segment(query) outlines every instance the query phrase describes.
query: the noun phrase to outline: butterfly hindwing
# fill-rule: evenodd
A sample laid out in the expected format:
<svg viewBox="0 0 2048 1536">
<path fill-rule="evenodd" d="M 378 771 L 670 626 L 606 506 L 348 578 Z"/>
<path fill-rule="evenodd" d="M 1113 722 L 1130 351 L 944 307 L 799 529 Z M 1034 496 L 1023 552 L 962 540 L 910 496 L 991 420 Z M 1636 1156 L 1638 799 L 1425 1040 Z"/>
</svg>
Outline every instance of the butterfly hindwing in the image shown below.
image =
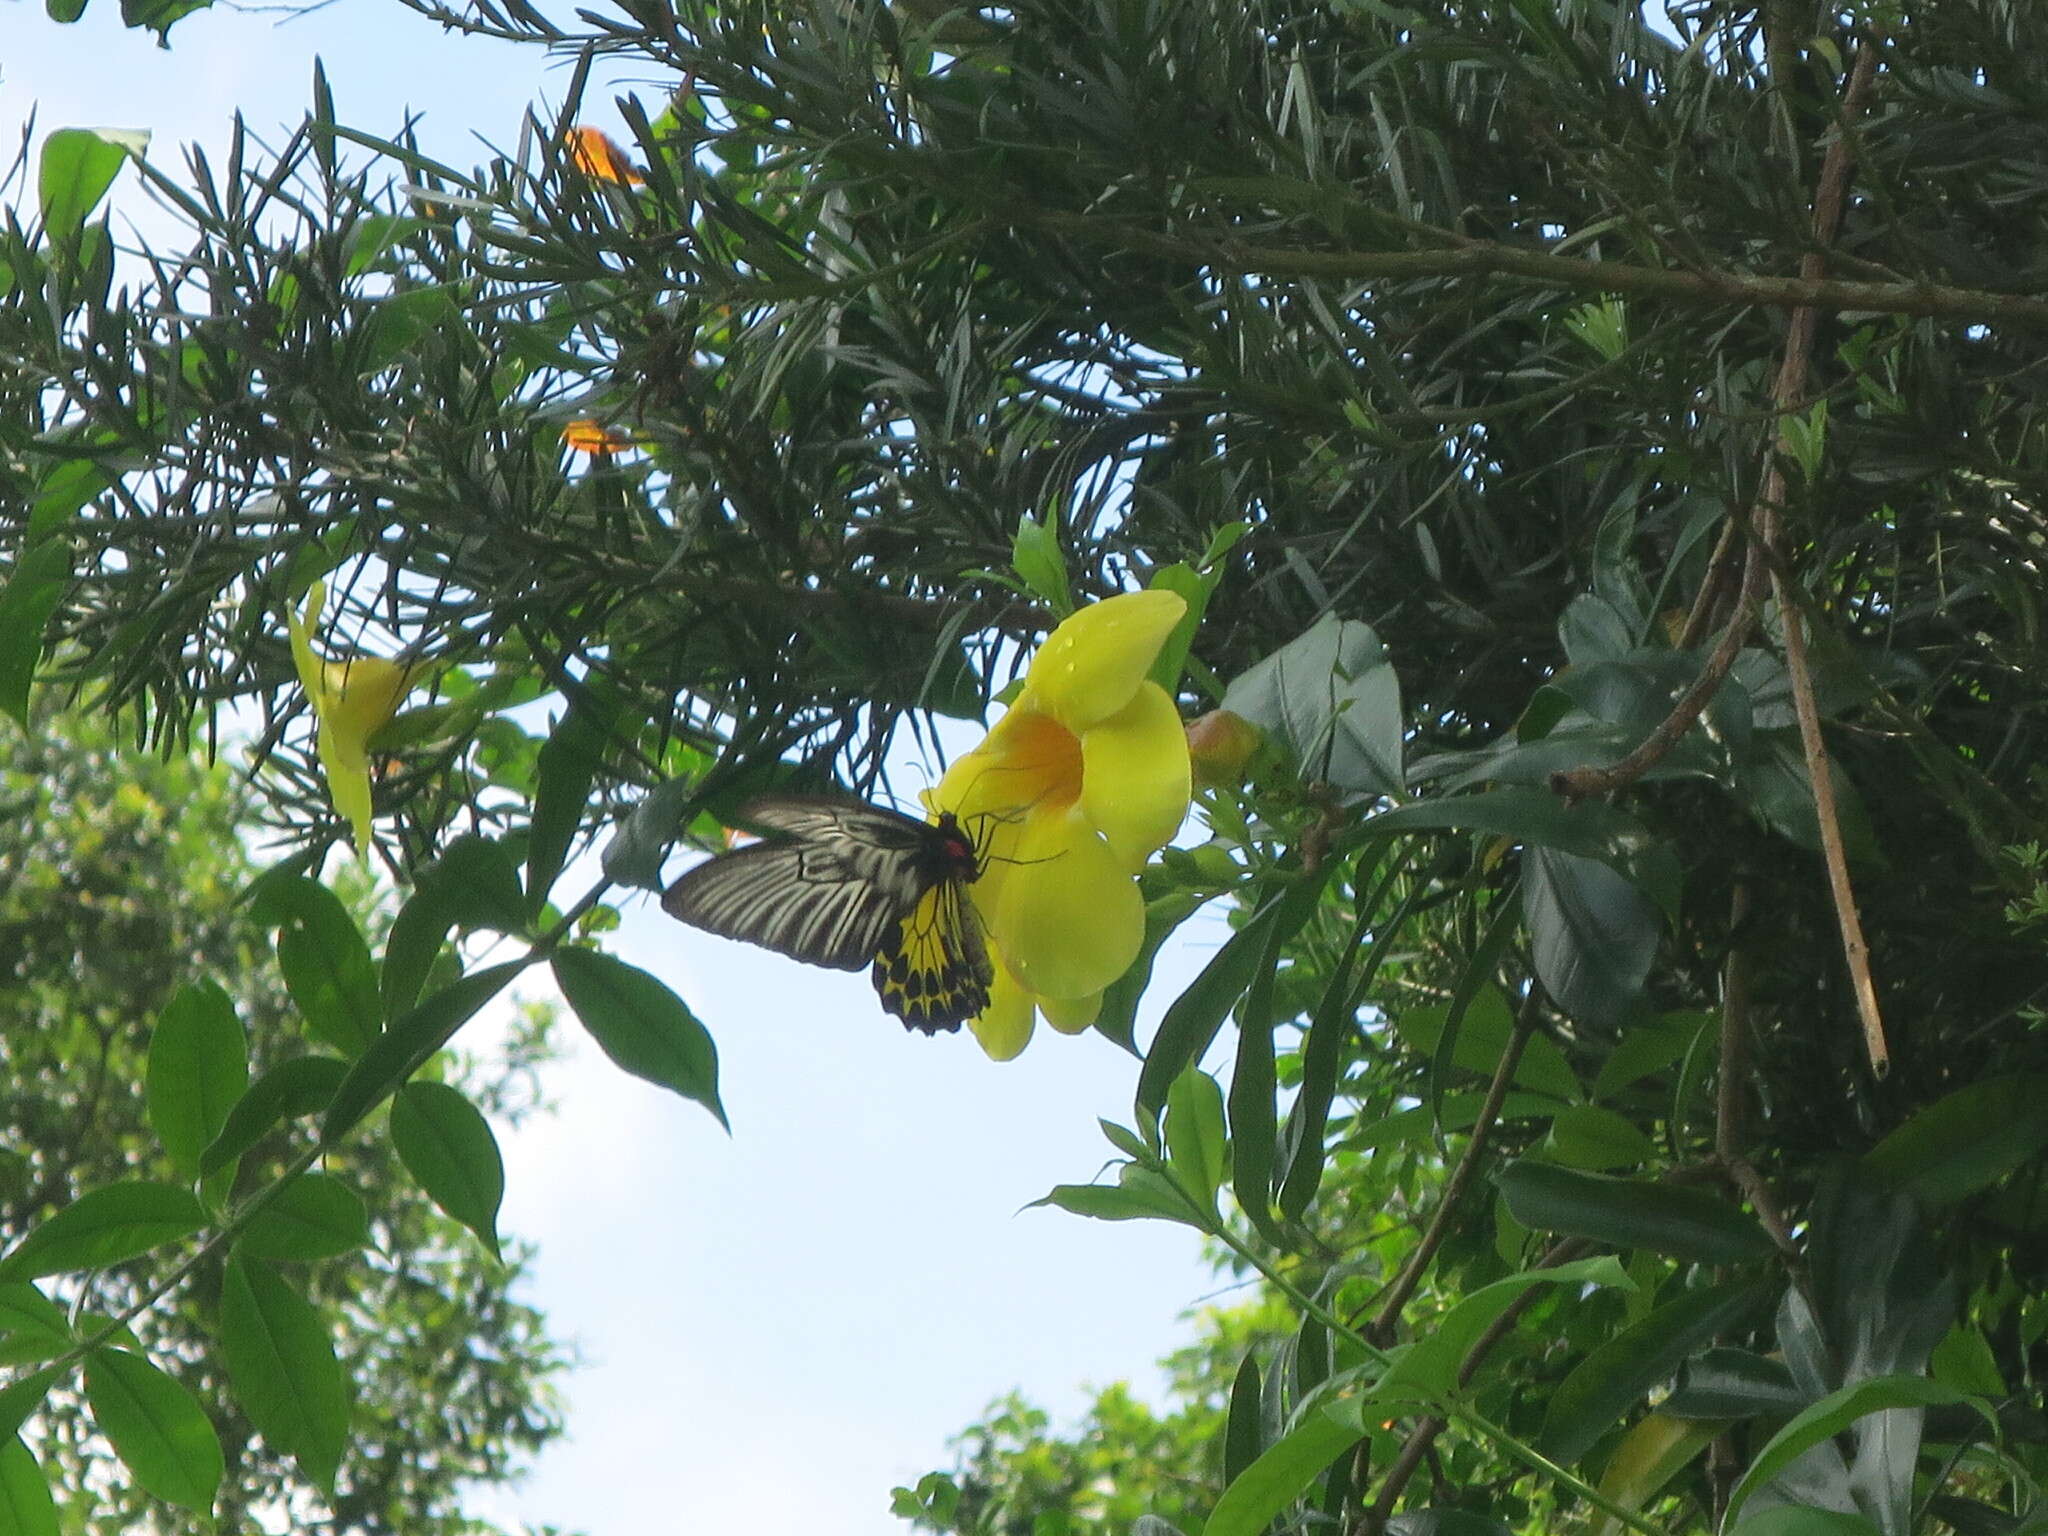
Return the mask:
<svg viewBox="0 0 2048 1536">
<path fill-rule="evenodd" d="M 951 1030 L 986 1007 L 992 967 L 967 887 L 981 872 L 974 847 L 950 816 L 931 824 L 856 800 L 771 796 L 745 805 L 740 819 L 769 833 L 767 840 L 712 859 L 682 875 L 663 896 L 664 909 L 680 920 L 714 933 L 754 943 L 810 964 L 851 971 L 873 963 L 873 981 L 886 1009 L 916 1030 Z"/>
<path fill-rule="evenodd" d="M 981 934 L 979 918 L 962 880 L 946 880 L 934 885 L 902 920 L 875 959 L 872 978 L 885 1010 L 904 1021 L 905 1027 L 929 1033 L 956 1030 L 960 1024 L 979 1015 L 987 1007 L 994 970 Z"/>
</svg>

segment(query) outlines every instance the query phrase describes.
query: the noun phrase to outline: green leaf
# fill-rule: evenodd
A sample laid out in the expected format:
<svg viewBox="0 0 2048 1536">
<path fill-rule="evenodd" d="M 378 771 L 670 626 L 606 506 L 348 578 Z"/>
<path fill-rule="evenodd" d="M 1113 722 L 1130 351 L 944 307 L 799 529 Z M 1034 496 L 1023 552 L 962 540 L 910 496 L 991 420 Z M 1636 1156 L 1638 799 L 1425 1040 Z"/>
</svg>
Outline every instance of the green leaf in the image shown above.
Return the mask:
<svg viewBox="0 0 2048 1536">
<path fill-rule="evenodd" d="M 126 159 L 132 154 L 139 157 L 150 136 L 144 131 L 104 129 L 69 128 L 52 131 L 44 142 L 39 165 L 38 202 L 46 233 L 52 244 L 61 245 L 77 237 L 86 219 L 103 198 Z"/>
<path fill-rule="evenodd" d="M 1458 1373 L 1471 1348 L 1523 1292 L 1535 1286 L 1611 1286 L 1631 1292 L 1637 1287 L 1613 1257 L 1604 1255 L 1545 1268 L 1525 1270 L 1475 1290 L 1440 1315 L 1410 1344 L 1367 1395 L 1348 1400 L 1343 1411 L 1360 1416 L 1360 1422 L 1385 1418 L 1388 1405 L 1417 1401 L 1433 1407 L 1458 1388 Z"/>
<path fill-rule="evenodd" d="M 375 967 L 363 936 L 339 898 L 316 881 L 300 879 L 266 882 L 265 898 L 287 906 L 290 914 L 277 936 L 277 956 L 289 993 L 314 1036 L 348 1056 L 359 1056 L 381 1031 L 383 1018 Z"/>
<path fill-rule="evenodd" d="M 28 708 L 34 676 L 41 659 L 48 622 L 71 582 L 73 554 L 72 542 L 62 535 L 44 539 L 21 553 L 0 592 L 0 707 L 25 730 L 30 728 Z"/>
<path fill-rule="evenodd" d="M 1047 602 L 1057 616 L 1064 618 L 1074 611 L 1064 554 L 1060 546 L 1057 529 L 1052 520 L 1036 521 L 1027 515 L 1021 518 L 1013 542 L 1013 565 L 1027 589 Z"/>
<path fill-rule="evenodd" d="M 1409 1510 L 1388 1520 L 1385 1528 L 1386 1536 L 1515 1536 L 1513 1528 L 1472 1511 L 1454 1508 Z"/>
<path fill-rule="evenodd" d="M 1775 1244 L 1763 1228 L 1736 1208 L 1700 1190 L 1579 1172 L 1522 1158 L 1498 1174 L 1498 1185 L 1515 1219 L 1531 1229 L 1581 1237 L 1624 1249 L 1641 1249 L 1706 1263 L 1734 1264 L 1775 1254 Z"/>
<path fill-rule="evenodd" d="M 486 1119 L 460 1092 L 442 1083 L 418 1080 L 403 1087 L 392 1102 L 391 1135 L 402 1162 L 422 1188 L 444 1212 L 476 1233 L 495 1257 L 501 1257 L 495 1225 L 505 1188 L 504 1166 L 496 1140 Z"/>
<path fill-rule="evenodd" d="M 606 1054 L 626 1071 L 704 1105 L 726 1126 L 726 1118 L 718 1097 L 716 1048 L 709 1034 L 677 996 L 655 977 L 608 955 L 587 949 L 565 948 L 553 955 L 552 968 L 565 999 Z"/>
<path fill-rule="evenodd" d="M 1900 1408 L 1918 1408 L 1967 1401 L 1978 1407 L 1997 1433 L 1995 1416 L 1980 1403 L 1922 1376 L 1893 1375 L 1870 1378 L 1832 1392 L 1795 1416 L 1767 1444 L 1741 1476 L 1730 1494 L 1725 1522 L 1732 1529 L 1748 1529 L 1737 1517 L 1745 1501 L 1807 1450 L 1829 1440 L 1869 1414 Z"/>
<path fill-rule="evenodd" d="M 527 851 L 526 893 L 528 910 L 539 913 L 573 845 L 607 739 L 605 724 L 593 717 L 603 705 L 577 697 L 556 724 L 538 753 L 535 791 Z"/>
<path fill-rule="evenodd" d="M 1343 790 L 1373 796 L 1398 796 L 1404 793 L 1404 722 L 1398 679 L 1378 636 L 1368 624 L 1326 614 L 1314 626 L 1234 679 L 1226 691 L 1221 706 L 1264 729 L 1272 739 L 1285 746 L 1306 778 L 1322 780 Z"/>
<path fill-rule="evenodd" d="M 1262 1375 L 1255 1351 L 1247 1351 L 1234 1378 L 1228 1403 L 1223 1446 L 1223 1474 L 1226 1485 L 1234 1481 L 1264 1450 Z"/>
<path fill-rule="evenodd" d="M 1549 1150 L 1557 1162 L 1568 1167 L 1596 1171 L 1641 1165 L 1657 1156 L 1657 1146 L 1642 1130 L 1624 1116 L 1598 1105 L 1575 1105 L 1560 1111 L 1554 1118 L 1549 1138 Z"/>
<path fill-rule="evenodd" d="M 1896 1128 L 1865 1155 L 1864 1165 L 1927 1205 L 1946 1205 L 1988 1186 L 2014 1170 L 2035 1160 L 2048 1145 L 2048 1074 L 2023 1074 L 1975 1081 L 1944 1096 Z"/>
<path fill-rule="evenodd" d="M 1320 1412 L 1311 1412 L 1303 1421 L 1280 1438 L 1225 1488 L 1203 1530 L 1202 1536 L 1257 1536 L 1301 1495 L 1328 1466 L 1363 1438 L 1358 1428 L 1342 1424 Z"/>
<path fill-rule="evenodd" d="M 1737 1347 L 1723 1346 L 1706 1350 L 1682 1363 L 1672 1392 L 1660 1406 L 1660 1411 L 1672 1417 L 1713 1420 L 1746 1418 L 1760 1415 L 1789 1416 L 1809 1403 L 1811 1395 L 1798 1388 L 1784 1364 Z"/>
<path fill-rule="evenodd" d="M 146 1100 L 149 1119 L 176 1168 L 189 1177 L 198 1177 L 202 1155 L 224 1128 L 230 1112 L 248 1087 L 247 1038 L 229 996 L 211 980 L 182 986 L 166 1006 L 151 1037 L 146 1067 Z"/>
<path fill-rule="evenodd" d="M 1449 1065 L 1490 1079 L 1513 1037 L 1514 1018 L 1504 993 L 1489 984 L 1475 994 L 1460 1023 Z M 1531 1034 L 1512 1079 L 1518 1087 L 1568 1103 L 1581 1095 L 1581 1086 L 1559 1047 L 1543 1034 Z M 1449 1011 L 1447 1004 L 1403 1009 L 1396 1021 L 1396 1032 L 1402 1041 L 1421 1054 L 1436 1056 Z"/>
<path fill-rule="evenodd" d="M 0 1433 L 14 1435 L 26 1420 L 38 1410 L 51 1387 L 69 1371 L 55 1367 L 47 1367 L 20 1376 L 0 1390 Z"/>
<path fill-rule="evenodd" d="M 1647 1011 L 1645 984 L 1664 928 L 1656 905 L 1631 882 L 1604 863 L 1539 845 L 1525 851 L 1522 893 L 1535 970 L 1554 1000 L 1568 1013 L 1602 1029 L 1623 1029 L 1638 1023 Z"/>
<path fill-rule="evenodd" d="M 1630 1511 L 1640 1511 L 1680 1472 L 1694 1461 L 1726 1428 L 1725 1423 L 1684 1422 L 1653 1412 L 1634 1424 L 1623 1436 L 1601 1472 L 1600 1492 Z M 1593 1523 L 1590 1536 L 1613 1536 L 1622 1529 L 1621 1522 L 1604 1510 Z"/>
<path fill-rule="evenodd" d="M 1168 1093 L 1163 1131 L 1169 1171 L 1189 1198 L 1206 1211 L 1214 1210 L 1216 1195 L 1228 1171 L 1229 1149 L 1226 1136 L 1223 1094 L 1214 1079 L 1192 1067 L 1177 1080 Z"/>
<path fill-rule="evenodd" d="M 1757 1514 L 1730 1528 L 1734 1536 L 1881 1536 L 1878 1527 L 1861 1515 L 1807 1506 L 1782 1505 Z"/>
<path fill-rule="evenodd" d="M 1137 1101 L 1141 1119 L 1160 1107 L 1171 1084 L 1202 1055 L 1270 952 L 1272 943 L 1296 933 L 1312 913 L 1327 877 L 1327 865 L 1322 876 L 1298 878 L 1266 901 L 1251 918 L 1220 947 L 1185 991 L 1167 1008 L 1147 1054 L 1138 1084 Z"/>
<path fill-rule="evenodd" d="M 336 1088 L 321 1124 L 322 1143 L 333 1143 L 388 1094 L 404 1083 L 467 1022 L 526 968 L 530 961 L 523 959 L 504 962 L 464 976 L 411 1009 L 379 1037 Z"/>
<path fill-rule="evenodd" d="M 280 1121 L 311 1114 L 327 1106 L 349 1071 L 348 1063 L 329 1056 L 299 1056 L 281 1061 L 258 1077 L 232 1107 L 218 1135 L 201 1156 L 198 1166 L 203 1177 L 237 1160 Z"/>
<path fill-rule="evenodd" d="M 24 1280 L 55 1273 L 94 1268 L 118 1263 L 199 1231 L 207 1224 L 206 1212 L 190 1190 L 154 1181 L 130 1181 L 93 1189 L 31 1229 L 0 1262 L 0 1279 Z"/>
<path fill-rule="evenodd" d="M 29 1283 L 0 1283 L 0 1365 L 10 1366 L 43 1361 L 64 1353 L 75 1342 L 65 1313 Z"/>
<path fill-rule="evenodd" d="M 220 1443 L 202 1407 L 192 1393 L 140 1355 L 123 1349 L 101 1348 L 86 1358 L 84 1391 L 96 1425 L 143 1489 L 168 1503 L 201 1512 L 209 1510 L 225 1469 Z"/>
<path fill-rule="evenodd" d="M 349 1383 L 336 1358 L 329 1329 L 317 1310 L 272 1269 L 237 1255 L 226 1265 L 219 1311 L 221 1353 L 238 1400 L 273 1450 L 294 1456 L 310 1481 L 330 1493 L 346 1442 L 350 1413 Z"/>
<path fill-rule="evenodd" d="M 1552 1392 L 1538 1445 L 1550 1458 L 1567 1465 L 1577 1462 L 1652 1389 L 1669 1379 L 1689 1354 L 1738 1321 L 1768 1304 L 1776 1292 L 1752 1285 L 1724 1285 L 1683 1293 L 1607 1340 L 1580 1362 Z"/>
<path fill-rule="evenodd" d="M 1159 953 L 1168 938 L 1209 898 L 1201 892 L 1175 891 L 1148 902 L 1145 917 L 1145 932 L 1137 958 L 1105 992 L 1093 1029 L 1131 1053 L 1137 1055 L 1133 1032 L 1137 1007 L 1147 988 Z"/>
<path fill-rule="evenodd" d="M 18 1436 L 10 1434 L 6 1441 L 0 1444 L 0 1536 L 58 1536 L 62 1528 L 47 1479 L 34 1457 Z"/>
<path fill-rule="evenodd" d="M 351 1253 L 367 1245 L 371 1237 L 366 1205 L 350 1186 L 333 1175 L 306 1172 L 281 1188 L 252 1216 L 236 1241 L 237 1251 L 252 1257 L 301 1261 L 310 1261 Z"/>
<path fill-rule="evenodd" d="M 1049 1205 L 1086 1217 L 1107 1220 L 1164 1219 L 1208 1231 L 1214 1223 L 1179 1186 L 1154 1170 L 1131 1164 L 1120 1165 L 1118 1185 L 1061 1185 L 1031 1205 L 1035 1207 Z"/>
</svg>

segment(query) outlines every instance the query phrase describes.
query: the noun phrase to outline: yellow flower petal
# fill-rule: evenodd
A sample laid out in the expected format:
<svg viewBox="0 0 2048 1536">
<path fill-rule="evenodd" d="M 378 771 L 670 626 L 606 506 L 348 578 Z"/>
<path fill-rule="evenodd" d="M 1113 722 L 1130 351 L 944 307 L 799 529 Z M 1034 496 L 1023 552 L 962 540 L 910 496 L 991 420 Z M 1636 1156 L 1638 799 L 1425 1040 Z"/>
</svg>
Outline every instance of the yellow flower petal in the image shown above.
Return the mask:
<svg viewBox="0 0 2048 1536">
<path fill-rule="evenodd" d="M 1101 991 L 1084 997 L 1073 999 L 1039 999 L 1039 1006 L 1050 1026 L 1063 1034 L 1077 1034 L 1085 1031 L 1092 1025 L 1099 1014 L 1103 997 Z"/>
<path fill-rule="evenodd" d="M 295 615 L 287 609 L 286 618 L 292 654 L 301 685 L 317 712 L 325 695 L 325 670 L 310 646 L 310 630 L 317 623 L 324 604 L 324 581 L 315 580 L 307 591 L 301 612 Z"/>
<path fill-rule="evenodd" d="M 1186 611 L 1186 600 L 1171 591 L 1153 590 L 1115 596 L 1077 611 L 1054 629 L 1031 662 L 1021 704 L 1034 705 L 1078 735 L 1128 705 L 1165 642 Z"/>
<path fill-rule="evenodd" d="M 1097 724 L 1083 736 L 1082 808 L 1130 872 L 1140 869 L 1151 853 L 1172 839 L 1186 816 L 1191 790 L 1191 769 L 1186 733 L 1174 703 L 1158 685 L 1145 681 L 1125 709 Z"/>
<path fill-rule="evenodd" d="M 1143 903 L 1132 876 L 1084 816 L 1074 813 L 1032 813 L 1016 843 L 1015 862 L 1003 874 L 990 917 L 991 935 L 1017 980 L 1040 997 L 1078 999 L 1103 989 L 1126 970 L 1141 948 L 1144 928 Z"/>
<path fill-rule="evenodd" d="M 340 734 L 323 722 L 317 733 L 317 750 L 328 785 L 329 796 L 336 809 L 350 824 L 356 847 L 367 857 L 372 839 L 372 800 L 367 758 L 359 742 L 352 744 L 341 739 Z"/>
<path fill-rule="evenodd" d="M 1034 1026 L 1034 1001 L 996 955 L 995 976 L 991 986 L 990 1003 L 979 1016 L 969 1021 L 969 1027 L 988 1056 L 997 1061 L 1011 1060 L 1021 1053 L 1030 1040 Z"/>
</svg>

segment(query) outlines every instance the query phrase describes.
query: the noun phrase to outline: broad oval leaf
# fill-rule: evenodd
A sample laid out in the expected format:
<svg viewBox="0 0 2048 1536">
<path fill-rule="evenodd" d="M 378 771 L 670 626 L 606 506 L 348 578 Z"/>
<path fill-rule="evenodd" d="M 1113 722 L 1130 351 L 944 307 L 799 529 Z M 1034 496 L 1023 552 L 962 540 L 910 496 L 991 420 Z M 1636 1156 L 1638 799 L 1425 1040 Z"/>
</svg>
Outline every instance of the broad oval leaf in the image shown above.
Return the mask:
<svg viewBox="0 0 2048 1536">
<path fill-rule="evenodd" d="M 1523 1159 L 1498 1174 L 1498 1185 L 1514 1218 L 1530 1229 L 1586 1238 L 1623 1249 L 1641 1249 L 1708 1263 L 1737 1263 L 1774 1254 L 1775 1246 L 1767 1232 L 1738 1209 L 1700 1190 L 1576 1171 Z"/>
<path fill-rule="evenodd" d="M 1604 863 L 1540 845 L 1525 851 L 1522 894 L 1535 968 L 1548 992 L 1566 1012 L 1601 1028 L 1626 1028 L 1646 1015 L 1645 983 L 1664 927 L 1656 904 L 1629 880 Z"/>
<path fill-rule="evenodd" d="M 34 1228 L 0 1262 L 0 1279 L 24 1280 L 55 1273 L 102 1267 L 131 1258 L 203 1229 L 208 1216 L 196 1197 L 186 1189 L 154 1181 L 129 1181 L 90 1191 Z"/>
<path fill-rule="evenodd" d="M 330 1490 L 345 1446 L 350 1413 L 350 1391 L 333 1349 L 329 1329 L 315 1308 L 272 1269 L 237 1256 L 226 1266 L 219 1315 L 222 1354 L 238 1400 L 254 1425 L 275 1450 L 295 1456 L 311 1481 Z"/>
<path fill-rule="evenodd" d="M 230 1111 L 248 1087 L 247 1038 L 230 998 L 218 984 L 210 980 L 181 987 L 164 1009 L 150 1040 L 146 1072 L 146 1103 L 150 1121 L 178 1171 L 197 1178 L 203 1154 L 225 1126 Z"/>
<path fill-rule="evenodd" d="M 1289 751 L 1307 778 L 1322 780 L 1343 790 L 1375 797 L 1404 794 L 1404 724 L 1399 683 L 1382 642 L 1369 624 L 1325 614 L 1314 626 L 1231 681 L 1220 706 L 1263 728 Z"/>
<path fill-rule="evenodd" d="M 282 1187 L 252 1216 L 235 1242 L 237 1251 L 245 1255 L 284 1260 L 311 1261 L 352 1252 L 368 1244 L 370 1235 L 366 1205 L 351 1187 L 333 1175 L 308 1172 Z"/>
<path fill-rule="evenodd" d="M 204 1512 L 210 1508 L 224 1472 L 224 1456 L 212 1425 L 194 1394 L 140 1355 L 123 1349 L 101 1348 L 86 1358 L 85 1393 L 95 1424 L 143 1489 L 180 1508 Z"/>
<path fill-rule="evenodd" d="M 495 1258 L 501 1256 L 495 1224 L 505 1188 L 504 1166 L 497 1142 L 485 1117 L 458 1091 L 441 1082 L 421 1081 L 405 1085 L 393 1100 L 390 1125 L 393 1142 L 406 1168 L 439 1208 L 477 1234 Z"/>
<path fill-rule="evenodd" d="M 1226 1135 L 1224 1097 L 1215 1080 L 1196 1068 L 1189 1068 L 1168 1092 L 1163 1130 L 1169 1172 L 1196 1203 L 1211 1210 L 1227 1171 L 1229 1151 Z"/>
<path fill-rule="evenodd" d="M 552 957 L 555 978 L 579 1020 L 609 1057 L 624 1070 L 704 1105 L 725 1125 L 726 1118 L 718 1097 L 716 1049 L 711 1037 L 681 1000 L 654 976 L 599 951 L 566 947 Z"/>
<path fill-rule="evenodd" d="M 130 155 L 140 155 L 149 138 L 146 132 L 83 128 L 65 128 L 52 131 L 44 141 L 38 169 L 38 202 L 46 233 L 53 242 L 63 242 L 76 236 Z"/>
</svg>

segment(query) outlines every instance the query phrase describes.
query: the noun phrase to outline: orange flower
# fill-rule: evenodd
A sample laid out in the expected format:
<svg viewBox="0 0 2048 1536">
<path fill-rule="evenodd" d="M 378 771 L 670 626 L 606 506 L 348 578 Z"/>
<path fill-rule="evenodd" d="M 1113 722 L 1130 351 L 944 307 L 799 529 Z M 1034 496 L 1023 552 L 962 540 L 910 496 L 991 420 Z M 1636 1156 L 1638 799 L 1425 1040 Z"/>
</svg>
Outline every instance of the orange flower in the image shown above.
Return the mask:
<svg viewBox="0 0 2048 1536">
<path fill-rule="evenodd" d="M 596 457 L 606 457 L 631 447 L 631 440 L 614 433 L 594 418 L 579 418 L 568 423 L 561 431 L 561 440 L 573 451 Z"/>
<path fill-rule="evenodd" d="M 644 185 L 644 178 L 613 140 L 596 128 L 581 126 L 570 129 L 567 138 L 571 162 L 578 170 L 591 177 L 628 186 Z"/>
</svg>

